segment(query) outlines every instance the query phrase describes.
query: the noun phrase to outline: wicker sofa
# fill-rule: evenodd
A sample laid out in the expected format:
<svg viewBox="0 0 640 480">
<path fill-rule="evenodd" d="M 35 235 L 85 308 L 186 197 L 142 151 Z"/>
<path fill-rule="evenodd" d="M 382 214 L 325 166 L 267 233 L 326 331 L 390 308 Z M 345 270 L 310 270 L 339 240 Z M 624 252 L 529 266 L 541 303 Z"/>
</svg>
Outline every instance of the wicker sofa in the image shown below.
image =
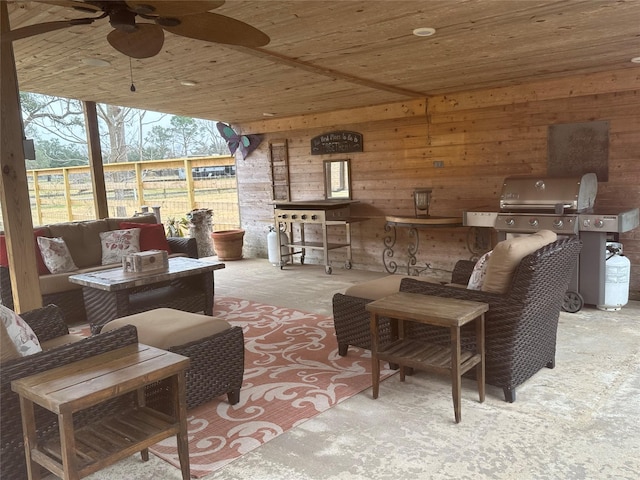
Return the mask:
<svg viewBox="0 0 640 480">
<path fill-rule="evenodd" d="M 515 389 L 544 367 L 554 368 L 555 362 L 556 340 L 558 321 L 564 297 L 576 265 L 581 243 L 575 236 L 558 240 L 524 257 L 516 268 L 506 293 L 492 293 L 406 278 L 400 282 L 400 291 L 483 302 L 489 304 L 489 310 L 486 316 L 486 383 L 503 389 L 505 400 L 509 402 L 515 401 Z M 333 298 L 333 311 L 340 353 L 345 355 L 349 344 L 365 348 L 370 346 L 370 316 L 364 307 L 370 300 L 337 293 Z M 408 335 L 444 345 L 450 343 L 448 331 L 424 325 L 410 324 Z M 474 266 L 474 262 L 462 260 L 455 265 L 453 282 L 465 285 Z M 475 333 L 473 328 L 462 328 L 462 347 L 475 347 Z M 388 320 L 381 324 L 380 342 L 388 341 L 394 336 Z"/>
<path fill-rule="evenodd" d="M 63 237 L 75 264 L 80 269 L 72 272 L 52 274 L 48 272 L 44 266 L 39 267 L 40 275 L 40 285 L 43 305 L 52 304 L 58 305 L 62 311 L 66 322 L 70 324 L 87 323 L 87 316 L 81 286 L 67 281 L 71 274 L 82 273 L 113 267 L 118 265 L 101 265 L 101 242 L 99 233 L 120 229 L 120 224 L 125 222 L 149 224 L 156 223 L 156 218 L 154 214 L 150 213 L 126 218 L 111 218 L 98 220 L 61 223 L 48 225 L 34 228 L 34 236 Z M 195 258 L 198 257 L 196 240 L 192 238 L 174 237 L 167 238 L 172 255 L 180 254 Z M 9 308 L 13 309 L 13 298 L 9 266 L 0 264 L 0 302 Z"/>
</svg>

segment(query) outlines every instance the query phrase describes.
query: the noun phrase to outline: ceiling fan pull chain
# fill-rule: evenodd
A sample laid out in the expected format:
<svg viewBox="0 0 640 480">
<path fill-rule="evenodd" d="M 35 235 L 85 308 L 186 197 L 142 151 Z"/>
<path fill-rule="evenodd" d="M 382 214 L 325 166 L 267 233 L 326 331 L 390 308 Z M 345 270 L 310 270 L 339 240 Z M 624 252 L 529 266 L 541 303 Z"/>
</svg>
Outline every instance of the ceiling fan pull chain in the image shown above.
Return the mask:
<svg viewBox="0 0 640 480">
<path fill-rule="evenodd" d="M 132 66 L 132 60 L 129 56 L 130 70 L 131 85 L 130 88 L 131 92 L 135 92 L 136 90 L 133 79 Z"/>
</svg>

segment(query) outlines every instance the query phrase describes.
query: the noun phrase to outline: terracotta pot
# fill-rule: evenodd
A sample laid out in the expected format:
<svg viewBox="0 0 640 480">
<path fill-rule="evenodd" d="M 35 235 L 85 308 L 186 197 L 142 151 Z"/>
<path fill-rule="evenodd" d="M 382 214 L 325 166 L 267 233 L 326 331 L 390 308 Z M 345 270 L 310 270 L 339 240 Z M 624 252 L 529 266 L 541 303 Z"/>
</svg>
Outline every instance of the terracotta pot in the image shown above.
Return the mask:
<svg viewBox="0 0 640 480">
<path fill-rule="evenodd" d="M 216 231 L 211 234 L 214 248 L 219 260 L 224 261 L 240 260 L 242 257 L 243 239 L 245 231 L 241 229 L 232 230 Z"/>
</svg>

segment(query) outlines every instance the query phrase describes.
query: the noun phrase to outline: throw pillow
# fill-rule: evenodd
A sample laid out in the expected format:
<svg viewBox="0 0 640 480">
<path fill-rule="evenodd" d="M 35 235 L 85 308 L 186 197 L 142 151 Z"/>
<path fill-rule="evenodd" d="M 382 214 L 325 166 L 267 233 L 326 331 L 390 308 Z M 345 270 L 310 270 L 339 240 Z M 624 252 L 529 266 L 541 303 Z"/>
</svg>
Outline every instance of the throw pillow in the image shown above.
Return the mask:
<svg viewBox="0 0 640 480">
<path fill-rule="evenodd" d="M 50 273 L 45 264 L 42 257 L 39 247 L 37 243 L 37 237 L 42 236 L 46 236 L 48 232 L 46 229 L 37 229 L 32 233 L 34 234 L 35 248 L 35 253 L 37 266 L 39 275 L 45 275 Z M 4 234 L 0 236 L 0 266 L 8 267 L 8 257 L 6 245 L 6 239 Z"/>
<path fill-rule="evenodd" d="M 78 270 L 78 268 L 75 263 L 63 238 L 59 237 L 50 238 L 46 237 L 38 237 L 37 240 L 43 260 L 49 271 L 54 274 L 59 273 L 63 273 Z"/>
<path fill-rule="evenodd" d="M 498 243 L 494 249 L 487 267 L 485 278 L 481 288 L 482 291 L 497 293 L 505 293 L 509 287 L 514 271 L 524 257 L 534 252 L 540 248 L 557 240 L 557 233 L 547 230 L 541 230 L 533 234 L 510 238 Z"/>
<path fill-rule="evenodd" d="M 467 285 L 467 289 L 474 290 L 480 290 L 484 281 L 488 264 L 488 261 L 491 255 L 492 251 L 489 251 L 480 257 L 480 258 L 476 263 L 470 277 Z"/>
<path fill-rule="evenodd" d="M 122 222 L 118 225 L 121 229 L 140 228 L 140 251 L 157 250 L 164 250 L 171 254 L 170 247 L 166 237 L 164 226 L 161 224 L 150 224 L 131 222 Z"/>
<path fill-rule="evenodd" d="M 114 230 L 100 233 L 102 252 L 102 265 L 112 264 L 121 262 L 123 256 L 128 254 L 140 252 L 140 243 L 139 241 L 141 228 L 132 228 L 130 229 Z"/>
<path fill-rule="evenodd" d="M 25 356 L 43 351 L 35 334 L 31 328 L 21 317 L 11 310 L 0 304 L 0 318 L 2 325 L 1 327 L 6 335 L 12 342 L 19 356 Z M 5 354 L 3 347 L 3 358 Z"/>
</svg>

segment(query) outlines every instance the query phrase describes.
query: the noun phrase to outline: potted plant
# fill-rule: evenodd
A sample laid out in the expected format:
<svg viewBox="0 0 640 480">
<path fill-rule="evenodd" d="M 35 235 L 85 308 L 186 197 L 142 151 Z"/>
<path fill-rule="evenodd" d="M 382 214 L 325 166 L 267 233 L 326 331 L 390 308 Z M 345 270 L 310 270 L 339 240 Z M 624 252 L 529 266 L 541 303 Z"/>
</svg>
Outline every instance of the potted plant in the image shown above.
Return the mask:
<svg viewBox="0 0 640 480">
<path fill-rule="evenodd" d="M 189 230 L 189 221 L 184 217 L 178 219 L 175 217 L 171 217 L 167 219 L 165 226 L 166 226 L 166 233 L 168 237 L 185 237 L 185 235 Z"/>
</svg>

